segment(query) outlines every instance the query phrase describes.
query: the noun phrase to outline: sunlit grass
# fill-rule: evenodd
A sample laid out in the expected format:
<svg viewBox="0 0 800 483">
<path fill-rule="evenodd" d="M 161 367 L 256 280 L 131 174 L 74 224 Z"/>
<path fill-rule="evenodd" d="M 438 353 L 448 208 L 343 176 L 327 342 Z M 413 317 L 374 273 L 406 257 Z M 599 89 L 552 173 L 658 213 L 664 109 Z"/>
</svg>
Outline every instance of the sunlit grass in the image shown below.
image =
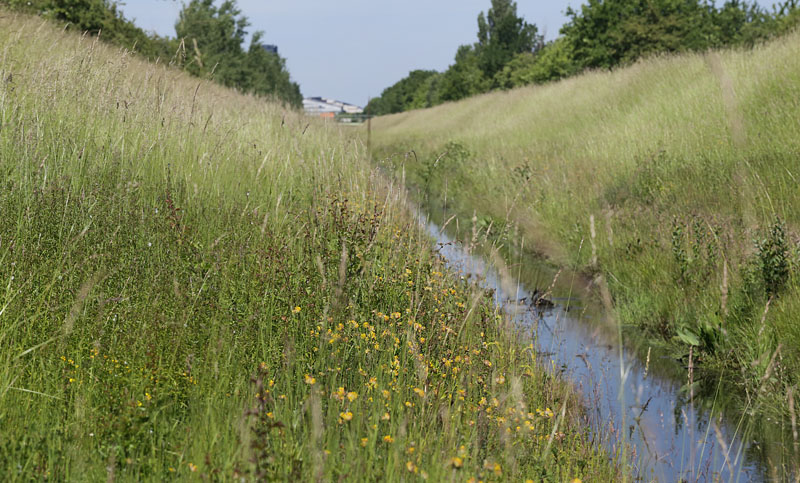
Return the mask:
<svg viewBox="0 0 800 483">
<path fill-rule="evenodd" d="M 149 64 L 90 38 L 67 34 L 38 19 L 2 12 L 0 19 L 0 439 L 0 467 L 7 480 L 162 480 L 172 478 L 338 480 L 525 480 L 611 479 L 614 471 L 606 455 L 593 446 L 579 420 L 581 410 L 572 389 L 538 368 L 532 348 L 518 342 L 486 295 L 446 271 L 405 206 L 404 195 L 369 166 L 363 147 L 333 126 L 184 75 L 164 65 Z M 553 413 L 567 407 L 566 419 Z"/>
<path fill-rule="evenodd" d="M 521 232 L 530 247 L 556 264 L 577 267 L 591 277 L 602 273 L 610 286 L 616 311 L 624 325 L 644 331 L 651 343 L 665 345 L 686 362 L 690 344 L 701 354 L 700 369 L 730 368 L 728 377 L 741 385 L 742 408 L 763 410 L 766 405 L 785 415 L 788 389 L 800 382 L 800 327 L 795 323 L 800 256 L 800 190 L 798 186 L 800 150 L 800 35 L 796 33 L 753 49 L 653 58 L 613 72 L 592 72 L 554 84 L 493 93 L 429 109 L 373 119 L 372 142 L 375 160 L 416 186 L 420 196 L 436 207 L 444 202 L 467 223 L 476 211 L 480 226 L 495 226 L 495 233 Z M 782 278 L 784 264 L 788 269 L 789 279 Z"/>
</svg>

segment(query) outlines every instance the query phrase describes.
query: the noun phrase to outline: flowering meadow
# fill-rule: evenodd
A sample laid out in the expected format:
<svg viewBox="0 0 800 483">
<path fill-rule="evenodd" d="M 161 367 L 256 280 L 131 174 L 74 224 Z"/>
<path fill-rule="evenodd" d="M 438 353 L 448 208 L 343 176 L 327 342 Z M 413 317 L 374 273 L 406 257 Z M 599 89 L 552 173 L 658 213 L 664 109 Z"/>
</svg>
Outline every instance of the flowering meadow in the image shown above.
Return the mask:
<svg viewBox="0 0 800 483">
<path fill-rule="evenodd" d="M 308 119 L 276 103 L 242 95 L 171 69 L 169 58 L 151 65 L 91 37 L 62 32 L 44 20 L 0 11 L 0 472 L 7 481 L 303 480 L 600 481 L 617 477 L 613 456 L 598 448 L 581 422 L 580 398 L 569 385 L 543 371 L 531 342 L 517 335 L 486 293 L 447 270 L 406 205 L 403 187 L 390 184 L 369 165 L 365 148 L 337 126 Z"/>
</svg>

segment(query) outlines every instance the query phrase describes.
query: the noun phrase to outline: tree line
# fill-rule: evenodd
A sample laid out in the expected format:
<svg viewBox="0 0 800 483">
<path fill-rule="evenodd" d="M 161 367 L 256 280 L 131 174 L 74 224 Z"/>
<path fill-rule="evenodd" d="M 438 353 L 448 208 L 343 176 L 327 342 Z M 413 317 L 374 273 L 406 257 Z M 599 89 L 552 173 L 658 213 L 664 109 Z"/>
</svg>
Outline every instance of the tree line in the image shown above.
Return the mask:
<svg viewBox="0 0 800 483">
<path fill-rule="evenodd" d="M 696 51 L 734 45 L 751 45 L 790 30 L 800 21 L 800 7 L 797 0 L 788 0 L 776 5 L 769 11 L 753 3 L 742 0 L 728 0 L 719 6 L 707 0 L 589 0 L 578 9 L 567 8 L 568 20 L 555 40 L 546 43 L 535 24 L 528 23 L 518 15 L 516 2 L 509 0 L 492 0 L 488 12 L 479 14 L 477 41 L 470 45 L 463 45 L 457 50 L 454 63 L 444 72 L 429 70 L 414 70 L 406 77 L 383 91 L 380 97 L 372 99 L 365 110 L 369 114 L 380 115 L 433 106 L 498 89 L 507 89 L 533 84 L 545 83 L 574 75 L 588 69 L 610 69 L 632 63 L 641 58 L 658 53 Z"/>
<path fill-rule="evenodd" d="M 16 9 L 35 13 L 66 24 L 67 28 L 98 35 L 105 41 L 133 50 L 151 60 L 159 59 L 177 66 L 196 76 L 210 79 L 243 92 L 277 99 L 294 107 L 302 106 L 302 97 L 298 83 L 292 82 L 283 57 L 262 47 L 263 32 L 257 31 L 252 36 L 248 47 L 244 47 L 249 21 L 237 6 L 236 0 L 224 0 L 216 7 L 213 0 L 192 0 L 183 6 L 175 26 L 176 37 L 164 37 L 146 32 L 124 17 L 116 2 L 111 0 L 0 0 L 0 4 Z"/>
</svg>

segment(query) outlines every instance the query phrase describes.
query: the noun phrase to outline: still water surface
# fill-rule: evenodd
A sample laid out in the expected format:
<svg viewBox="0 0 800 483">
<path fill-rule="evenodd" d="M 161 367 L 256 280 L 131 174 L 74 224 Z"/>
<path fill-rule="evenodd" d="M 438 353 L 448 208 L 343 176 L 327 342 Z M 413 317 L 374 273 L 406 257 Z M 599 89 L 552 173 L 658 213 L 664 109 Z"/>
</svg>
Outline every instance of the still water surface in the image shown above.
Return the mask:
<svg viewBox="0 0 800 483">
<path fill-rule="evenodd" d="M 795 481 L 790 469 L 795 467 L 786 432 L 767 418 L 723 417 L 727 389 L 718 381 L 689 384 L 689 370 L 677 361 L 652 351 L 642 360 L 640 354 L 647 354 L 647 349 L 632 350 L 629 344 L 621 344 L 618 329 L 610 325 L 600 310 L 589 311 L 581 308 L 575 294 L 552 298 L 556 306 L 542 311 L 529 305 L 537 285 L 543 281 L 541 263 L 530 261 L 514 265 L 512 283 L 479 254 L 472 253 L 424 215 L 419 214 L 420 224 L 436 242 L 438 250 L 451 269 L 476 279 L 486 288 L 494 291 L 495 302 L 510 315 L 522 334 L 528 333 L 537 344 L 543 364 L 570 379 L 583 392 L 586 402 L 588 423 L 597 437 L 613 451 L 626 447 L 631 475 L 642 481 Z"/>
</svg>

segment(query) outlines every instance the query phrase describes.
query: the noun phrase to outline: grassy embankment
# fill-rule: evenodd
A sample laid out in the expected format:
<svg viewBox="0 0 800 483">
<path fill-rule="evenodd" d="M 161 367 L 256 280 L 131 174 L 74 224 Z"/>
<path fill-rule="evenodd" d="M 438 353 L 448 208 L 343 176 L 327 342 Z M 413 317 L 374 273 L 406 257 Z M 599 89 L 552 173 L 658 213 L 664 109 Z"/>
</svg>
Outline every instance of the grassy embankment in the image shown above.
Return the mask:
<svg viewBox="0 0 800 483">
<path fill-rule="evenodd" d="M 743 386 L 742 397 L 747 408 L 787 408 L 800 373 L 800 184 L 800 35 L 796 33 L 754 49 L 654 58 L 611 72 L 592 72 L 554 84 L 494 93 L 430 109 L 379 118 L 373 121 L 374 158 L 404 175 L 432 205 L 440 207 L 446 195 L 448 208 L 461 215 L 462 226 L 477 211 L 479 225 L 501 236 L 518 229 L 528 244 L 557 265 L 575 267 L 594 277 L 600 275 L 610 289 L 617 314 L 625 327 L 643 329 L 652 344 L 664 345 L 687 360 L 690 346 L 695 346 L 692 364 L 708 369 L 731 368 L 730 376 Z"/>
<path fill-rule="evenodd" d="M 67 33 L 42 20 L 0 11 L 0 433 L 0 471 L 7 480 L 163 480 L 171 477 L 394 480 L 431 479 L 609 479 L 613 473 L 607 457 L 594 449 L 577 421 L 579 412 L 572 391 L 536 367 L 531 350 L 518 345 L 486 297 L 446 272 L 406 210 L 402 194 L 371 170 L 363 149 L 331 125 L 308 121 L 299 114 L 185 75 L 164 65 L 150 64 L 89 38 Z"/>
</svg>

